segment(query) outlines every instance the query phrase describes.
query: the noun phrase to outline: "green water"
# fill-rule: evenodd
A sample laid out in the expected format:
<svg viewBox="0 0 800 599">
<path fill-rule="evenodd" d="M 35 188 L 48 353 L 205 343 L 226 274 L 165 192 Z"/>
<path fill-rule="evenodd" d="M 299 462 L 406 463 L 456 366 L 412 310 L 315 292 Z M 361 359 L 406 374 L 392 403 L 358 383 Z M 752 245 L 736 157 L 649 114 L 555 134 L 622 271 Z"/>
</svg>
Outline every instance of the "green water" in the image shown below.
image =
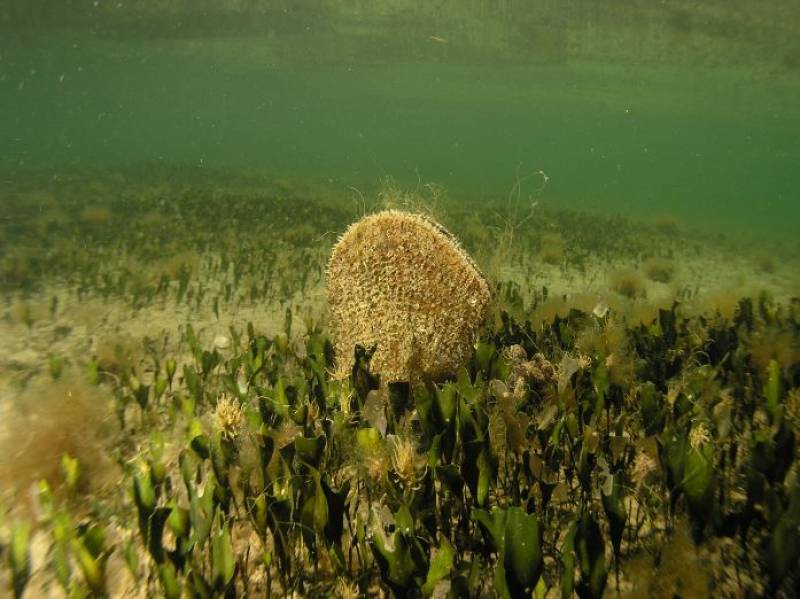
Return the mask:
<svg viewBox="0 0 800 599">
<path fill-rule="evenodd" d="M 317 40 L 313 34 L 293 38 L 291 49 L 273 33 L 262 35 L 100 36 L 96 30 L 6 28 L 0 41 L 0 133 L 5 151 L 0 156 L 0 168 L 8 179 L 32 169 L 70 167 L 118 167 L 145 162 L 252 171 L 276 176 L 329 180 L 344 186 L 367 186 L 388 175 L 407 186 L 436 181 L 454 197 L 475 198 L 506 195 L 517 177 L 542 170 L 550 180 L 540 192 L 541 177 L 529 179 L 521 194 L 545 203 L 646 218 L 669 214 L 701 228 L 791 237 L 800 219 L 796 193 L 800 186 L 800 71 L 784 67 L 772 69 L 760 65 L 644 64 L 598 56 L 596 60 L 523 61 L 453 60 L 431 53 L 349 54 L 346 60 L 309 58 L 302 54 Z M 421 46 L 444 45 L 419 32 Z M 336 35 L 324 38 L 335 49 Z"/>
<path fill-rule="evenodd" d="M 374 596 L 513 595 L 605 597 L 790 596 L 799 585 L 800 466 L 796 446 L 800 441 L 800 0 L 0 0 L 0 596 L 68 596 Z M 366 211 L 423 203 L 436 222 L 388 213 L 347 226 Z"/>
</svg>

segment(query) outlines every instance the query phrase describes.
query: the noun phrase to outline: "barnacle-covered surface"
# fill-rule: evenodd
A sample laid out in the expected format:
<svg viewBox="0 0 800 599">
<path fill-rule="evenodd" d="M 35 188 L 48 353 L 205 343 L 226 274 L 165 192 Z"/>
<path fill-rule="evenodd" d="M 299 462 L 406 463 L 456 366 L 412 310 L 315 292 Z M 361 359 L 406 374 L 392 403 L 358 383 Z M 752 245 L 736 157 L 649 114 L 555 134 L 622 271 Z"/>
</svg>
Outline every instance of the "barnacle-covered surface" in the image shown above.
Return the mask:
<svg viewBox="0 0 800 599">
<path fill-rule="evenodd" d="M 32 596 L 254 596 L 275 595 L 366 596 L 546 596 L 793 596 L 798 584 L 796 529 L 800 523 L 800 315 L 796 248 L 745 243 L 687 230 L 674 220 L 646 223 L 532 206 L 520 211 L 505 198 L 470 204 L 446 200 L 440 191 L 403 195 L 391 186 L 363 195 L 327 185 L 180 171 L 107 173 L 70 171 L 0 182 L 4 208 L 0 236 L 0 594 Z M 426 204 L 476 261 L 493 295 L 493 305 L 463 360 L 442 380 L 379 383 L 379 353 L 352 346 L 352 361 L 325 310 L 325 271 L 337 236 L 364 213 L 363 197 L 379 197 L 369 211 Z M 371 292 L 366 278 L 347 297 Z M 438 244 L 450 239 L 431 227 Z"/>
<path fill-rule="evenodd" d="M 485 319 L 489 308 L 490 293 L 488 284 L 473 262 L 450 234 L 435 222 L 421 215 L 390 210 L 365 217 L 348 228 L 333 249 L 327 275 L 327 293 L 330 310 L 330 326 L 335 342 L 340 377 L 349 374 L 353 366 L 353 347 L 375 348 L 370 367 L 386 383 L 400 381 L 419 382 L 452 374 L 467 361 L 479 327 Z"/>
</svg>

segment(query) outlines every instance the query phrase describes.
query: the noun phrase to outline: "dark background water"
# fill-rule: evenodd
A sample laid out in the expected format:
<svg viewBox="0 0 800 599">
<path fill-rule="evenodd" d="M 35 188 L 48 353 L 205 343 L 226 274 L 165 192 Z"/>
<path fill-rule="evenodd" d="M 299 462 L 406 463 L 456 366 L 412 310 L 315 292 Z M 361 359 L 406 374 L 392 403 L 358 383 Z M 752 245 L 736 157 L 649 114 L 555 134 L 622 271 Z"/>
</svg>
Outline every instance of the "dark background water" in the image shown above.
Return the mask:
<svg viewBox="0 0 800 599">
<path fill-rule="evenodd" d="M 201 18 L 188 8 L 116 20 L 106 15 L 89 22 L 59 16 L 45 9 L 37 16 L 20 6 L 6 17 L 0 40 L 0 129 L 3 146 L 0 167 L 5 177 L 22 176 L 27 170 L 62 166 L 111 167 L 150 162 L 255 171 L 285 177 L 321 179 L 352 186 L 370 185 L 387 175 L 410 187 L 429 180 L 444 185 L 451 196 L 473 200 L 485 195 L 506 195 L 517 177 L 542 170 L 550 179 L 545 189 L 535 195 L 542 178 L 532 177 L 522 188 L 523 199 L 647 218 L 669 214 L 698 227 L 789 237 L 797 230 L 800 181 L 800 70 L 793 64 L 792 51 L 766 53 L 736 28 L 716 37 L 689 31 L 696 48 L 672 47 L 662 37 L 679 26 L 629 23 L 621 30 L 612 17 L 600 32 L 554 21 L 540 23 L 528 33 L 541 44 L 524 43 L 524 33 L 506 24 L 513 41 L 503 40 L 503 28 L 487 18 L 485 37 L 479 23 L 430 22 L 424 28 L 410 16 L 396 25 L 403 34 L 392 38 L 385 18 L 352 16 L 346 22 L 310 3 L 295 15 L 231 12 Z M 603 38 L 603 34 L 630 35 L 629 42 Z"/>
</svg>

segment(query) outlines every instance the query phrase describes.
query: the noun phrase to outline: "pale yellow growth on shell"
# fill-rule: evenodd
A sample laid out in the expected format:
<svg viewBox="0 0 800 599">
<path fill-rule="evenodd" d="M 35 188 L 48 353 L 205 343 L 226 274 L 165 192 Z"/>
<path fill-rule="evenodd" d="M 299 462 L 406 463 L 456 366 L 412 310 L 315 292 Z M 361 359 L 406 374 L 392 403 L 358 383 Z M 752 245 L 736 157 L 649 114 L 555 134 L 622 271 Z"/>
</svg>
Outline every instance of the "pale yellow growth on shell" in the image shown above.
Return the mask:
<svg viewBox="0 0 800 599">
<path fill-rule="evenodd" d="M 486 280 L 455 238 L 441 226 L 425 216 L 392 210 L 367 216 L 350 226 L 335 245 L 328 265 L 327 290 L 331 326 L 337 358 L 337 377 L 348 377 L 353 365 L 355 345 L 377 348 L 371 362 L 371 370 L 380 375 L 382 383 L 436 379 L 453 373 L 468 360 L 479 326 L 487 315 L 491 294 Z"/>
</svg>

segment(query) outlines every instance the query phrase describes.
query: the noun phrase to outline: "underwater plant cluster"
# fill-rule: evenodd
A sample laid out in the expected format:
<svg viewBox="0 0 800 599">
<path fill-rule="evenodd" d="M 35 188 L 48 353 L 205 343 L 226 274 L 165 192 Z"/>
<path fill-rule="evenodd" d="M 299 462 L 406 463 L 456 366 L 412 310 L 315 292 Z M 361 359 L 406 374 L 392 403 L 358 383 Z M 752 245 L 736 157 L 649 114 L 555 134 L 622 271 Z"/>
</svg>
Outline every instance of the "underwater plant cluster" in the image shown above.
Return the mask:
<svg viewBox="0 0 800 599">
<path fill-rule="evenodd" d="M 299 344 L 289 342 L 290 329 L 269 338 L 253 328 L 231 332 L 232 345 L 224 351 L 202 347 L 189 325 L 184 333 L 192 358 L 178 367 L 175 356 L 152 353 L 153 384 L 142 384 L 127 363 L 117 377 L 97 376 L 112 386 L 120 427 L 138 440 L 124 452 L 124 493 L 97 505 L 78 522 L 70 513 L 71 500 L 39 482 L 37 526 L 52 542 L 46 559 L 54 580 L 72 595 L 109 593 L 108 558 L 120 553 L 134 580 L 150 594 L 169 597 L 321 592 L 355 597 L 385 587 L 398 596 L 426 596 L 445 586 L 450 596 L 520 597 L 559 588 L 561 596 L 601 597 L 609 585 L 635 582 L 638 591 L 657 592 L 660 576 L 630 582 L 625 565 L 640 555 L 657 564 L 683 526 L 708 560 L 699 568 L 703 593 L 793 595 L 799 551 L 795 533 L 800 520 L 800 487 L 796 448 L 800 427 L 800 362 L 758 364 L 746 340 L 761 328 L 783 327 L 800 336 L 798 306 L 781 307 L 742 300 L 733 321 L 686 319 L 675 306 L 649 325 L 624 329 L 615 348 L 598 341 L 615 322 L 578 311 L 537 328 L 502 313 L 477 344 L 468 365 L 450 382 L 409 387 L 406 383 L 390 383 L 385 404 L 368 405 L 379 381 L 369 371 L 369 353 L 358 347 L 350 379 L 331 381 L 332 346 L 323 330 L 310 320 Z M 16 522 L 3 549 L 5 575 L 21 597 L 29 574 L 30 524 Z"/>
<path fill-rule="evenodd" d="M 444 379 L 384 384 L 370 366 L 374 348 L 356 346 L 347 376 L 339 377 L 327 322 L 306 308 L 320 287 L 330 242 L 323 236 L 331 225 L 343 231 L 349 216 L 342 206 L 293 212 L 297 190 L 277 182 L 268 193 L 240 181 L 219 193 L 204 186 L 123 186 L 117 203 L 69 196 L 70 183 L 62 181 L 57 203 L 37 183 L 8 200 L 15 210 L 29 210 L 33 192 L 54 211 L 66 205 L 67 219 L 36 210 L 24 231 L 7 230 L 10 240 L 36 240 L 29 253 L 21 242 L 3 244 L 3 288 L 8 304 L 3 324 L 45 341 L 37 368 L 15 355 L 1 389 L 26 389 L 44 398 L 48 379 L 62 401 L 93 405 L 92 422 L 101 420 L 96 407 L 107 404 L 110 422 L 91 448 L 109 456 L 113 464 L 93 463 L 81 440 L 67 437 L 51 451 L 51 467 L 29 476 L 5 475 L 13 460 L 0 462 L 0 587 L 17 596 L 301 596 L 600 597 L 611 592 L 626 596 L 796 596 L 798 588 L 800 505 L 800 304 L 765 293 L 737 300 L 732 310 L 696 310 L 689 290 L 666 306 L 642 313 L 570 300 L 523 283 L 544 243 L 559 243 L 554 272 L 586 276 L 590 253 L 604 259 L 646 244 L 622 221 L 592 236 L 598 220 L 574 214 L 536 214 L 530 221 L 563 231 L 555 241 L 519 228 L 504 260 L 523 274 L 516 281 L 493 274 L 493 309 L 463 367 Z M 68 347 L 70 314 L 83 301 L 114 308 L 114 321 L 91 329 L 110 340 Z M 452 228 L 485 264 L 486 227 L 454 211 Z M 140 313 L 165 325 L 121 336 L 115 325 Z M 24 442 L 2 444 L 3 451 L 44 451 L 26 436 Z M 113 197 L 113 179 L 96 190 L 99 198 Z M 264 318 L 266 304 L 277 304 L 280 320 Z"/>
</svg>

